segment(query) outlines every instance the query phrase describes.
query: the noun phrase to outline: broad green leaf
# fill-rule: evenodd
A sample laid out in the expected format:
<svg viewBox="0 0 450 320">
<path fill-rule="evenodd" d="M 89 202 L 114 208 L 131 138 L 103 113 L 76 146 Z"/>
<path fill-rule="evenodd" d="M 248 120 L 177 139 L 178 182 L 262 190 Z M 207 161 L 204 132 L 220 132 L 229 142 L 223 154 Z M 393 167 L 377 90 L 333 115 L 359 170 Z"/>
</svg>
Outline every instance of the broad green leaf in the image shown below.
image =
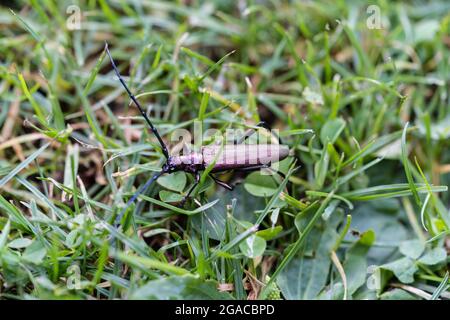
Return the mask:
<svg viewBox="0 0 450 320">
<path fill-rule="evenodd" d="M 39 265 L 43 261 L 47 254 L 47 252 L 46 248 L 42 245 L 40 241 L 34 241 L 31 245 L 26 248 L 23 254 L 22 259 L 28 262 L 35 263 L 33 264 Z"/>
<path fill-rule="evenodd" d="M 416 296 L 404 290 L 397 288 L 395 288 L 392 290 L 387 291 L 380 295 L 380 300 L 416 300 L 420 299 Z"/>
<path fill-rule="evenodd" d="M 304 228 L 308 225 L 310 215 L 317 211 L 319 207 L 319 205 L 315 202 L 314 202 L 303 210 L 299 212 L 296 216 L 294 220 L 294 223 L 296 227 L 300 235 L 304 232 Z"/>
<path fill-rule="evenodd" d="M 367 254 L 370 248 L 375 241 L 375 232 L 372 230 L 368 230 L 361 235 L 359 240 L 354 244 L 347 250 L 346 255 L 345 261 L 343 265 L 345 274 L 347 279 L 347 289 L 349 295 L 353 295 L 360 287 L 366 283 L 366 279 L 368 275 L 367 270 L 368 265 L 367 260 Z"/>
<path fill-rule="evenodd" d="M 405 257 L 383 265 L 380 268 L 391 271 L 402 283 L 408 284 L 414 282 L 414 275 L 418 270 L 418 268 L 413 260 L 407 257 Z"/>
<path fill-rule="evenodd" d="M 247 191 L 251 194 L 257 197 L 268 197 L 273 195 L 277 191 L 278 186 L 273 177 L 269 175 L 263 175 L 259 172 L 253 172 L 246 178 L 244 186 Z"/>
<path fill-rule="evenodd" d="M 403 255 L 412 259 L 416 259 L 420 257 L 425 249 L 425 245 L 424 242 L 418 239 L 414 239 L 416 240 L 411 240 L 403 241 L 400 243 L 399 250 Z"/>
<path fill-rule="evenodd" d="M 340 282 L 336 282 L 338 283 L 335 283 L 329 288 L 321 292 L 317 298 L 317 300 L 342 300 L 344 296 L 344 287 L 342 283 Z"/>
<path fill-rule="evenodd" d="M 19 238 L 9 242 L 7 246 L 10 248 L 17 249 L 25 248 L 32 244 L 34 242 L 30 239 L 26 238 Z"/>
<path fill-rule="evenodd" d="M 330 202 L 334 194 L 334 190 L 325 199 L 318 208 L 315 212 L 311 212 L 311 217 L 308 223 L 305 227 L 300 233 L 299 237 L 296 242 L 288 246 L 285 250 L 286 253 L 284 257 L 277 267 L 277 268 L 272 275 L 270 280 L 267 286 L 275 279 L 279 276 L 282 271 L 286 269 L 286 268 L 304 246 L 307 239 L 319 219 L 323 214 L 326 209 L 330 206 Z M 266 289 L 263 289 L 260 296 L 265 297 Z M 332 216 L 335 217 L 339 215 L 337 214 Z M 330 221 L 331 219 L 327 220 Z"/>
<path fill-rule="evenodd" d="M 246 257 L 251 258 L 255 258 L 261 256 L 264 252 L 266 248 L 266 242 L 263 238 L 256 235 L 252 235 L 248 237 L 245 240 L 240 243 L 239 247 L 241 251 Z"/>
<path fill-rule="evenodd" d="M 392 214 L 394 215 L 398 213 L 400 209 L 400 205 L 398 200 L 394 199 L 390 198 L 392 199 L 381 199 L 377 201 L 370 202 L 370 206 L 376 210 L 381 213 L 385 213 Z"/>
<path fill-rule="evenodd" d="M 412 237 L 411 233 L 400 220 L 402 213 L 399 206 L 395 204 L 396 200 L 389 199 L 388 200 L 383 199 L 360 204 L 352 213 L 352 229 L 361 233 L 371 229 L 375 232 L 378 243 L 397 244 Z M 385 247 L 373 246 L 368 253 L 368 258 L 375 264 L 379 265 L 385 263 L 397 251 L 397 247 L 387 246 Z M 344 239 L 354 242 L 354 237 L 349 233 Z"/>
<path fill-rule="evenodd" d="M 281 290 L 285 299 L 292 300 L 315 299 L 324 288 L 326 286 L 331 264 L 330 253 L 338 237 L 336 229 L 343 215 L 336 212 L 326 221 L 322 221 L 322 226 L 314 227 L 309 234 L 299 255 L 292 259 L 277 277 L 277 283 Z M 304 219 L 309 220 L 314 213 L 312 212 Z"/>
<path fill-rule="evenodd" d="M 159 193 L 159 195 L 160 199 L 164 202 L 174 203 L 175 202 L 179 202 L 183 200 L 184 196 L 180 194 L 165 190 L 161 190 Z"/>
<path fill-rule="evenodd" d="M 256 235 L 268 241 L 269 240 L 270 240 L 277 236 L 283 229 L 283 227 L 281 226 L 276 226 L 267 229 L 261 230 L 256 233 Z"/>
<path fill-rule="evenodd" d="M 441 263 L 445 261 L 447 257 L 447 254 L 445 249 L 441 247 L 439 247 L 431 250 L 425 253 L 419 260 L 419 262 L 428 265 L 435 265 Z"/>
<path fill-rule="evenodd" d="M 167 189 L 177 192 L 182 192 L 186 186 L 187 178 L 185 173 L 181 171 L 170 174 L 160 177 L 157 181 L 157 183 Z"/>
</svg>

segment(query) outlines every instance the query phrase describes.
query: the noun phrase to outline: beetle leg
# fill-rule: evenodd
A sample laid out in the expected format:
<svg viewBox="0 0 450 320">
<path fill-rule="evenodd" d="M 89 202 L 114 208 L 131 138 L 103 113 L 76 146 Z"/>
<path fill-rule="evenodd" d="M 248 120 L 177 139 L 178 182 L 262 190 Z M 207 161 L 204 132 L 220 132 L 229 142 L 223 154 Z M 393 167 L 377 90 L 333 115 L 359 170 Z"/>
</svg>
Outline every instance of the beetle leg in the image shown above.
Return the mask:
<svg viewBox="0 0 450 320">
<path fill-rule="evenodd" d="M 213 181 L 222 187 L 231 191 L 235 188 L 234 187 L 222 181 L 211 174 L 210 173 L 210 177 L 214 180 Z"/>
<path fill-rule="evenodd" d="M 234 141 L 234 144 L 240 144 L 242 143 L 255 133 L 256 133 L 256 130 L 254 128 L 250 128 L 244 133 L 242 137 L 239 138 Z M 260 122 L 255 126 L 259 127 L 263 127 L 266 128 L 267 126 L 267 125 L 264 121 Z"/>
<path fill-rule="evenodd" d="M 267 169 L 277 174 L 283 178 L 284 179 L 286 178 L 285 174 L 281 172 L 276 170 L 269 165 L 265 164 L 261 165 L 258 165 L 235 169 L 235 171 L 243 171 L 241 172 L 250 171 L 254 171 L 260 169 Z"/>
<path fill-rule="evenodd" d="M 269 166 L 266 168 L 273 172 L 277 174 L 283 178 L 284 179 L 286 179 L 286 175 L 283 173 L 272 168 L 272 167 Z"/>
<path fill-rule="evenodd" d="M 117 228 L 123 216 L 127 210 L 131 205 L 142 193 L 146 191 L 148 187 L 162 175 L 167 172 L 163 170 L 163 171 L 159 172 L 155 174 L 143 185 L 138 189 L 135 193 L 127 202 L 125 206 L 120 213 L 115 219 L 115 220 L 114 224 Z"/>
<path fill-rule="evenodd" d="M 234 169 L 234 171 L 239 171 L 243 172 L 250 171 L 255 171 L 255 170 L 268 168 L 268 165 L 264 164 L 260 164 L 258 165 L 254 165 L 246 167 Z"/>
<path fill-rule="evenodd" d="M 195 182 L 191 187 L 188 192 L 183 198 L 180 204 L 180 206 L 182 206 L 184 205 L 186 201 L 194 190 L 197 185 L 198 185 L 200 180 L 200 176 L 199 172 L 196 172 L 195 175 Z"/>
<path fill-rule="evenodd" d="M 272 132 L 272 129 L 266 122 L 262 121 L 258 123 L 257 126 L 260 127 L 264 128 L 268 131 L 269 131 L 272 136 L 273 133 L 278 140 L 279 144 L 283 144 L 283 143 L 279 135 L 276 135 L 276 134 Z"/>
<path fill-rule="evenodd" d="M 234 142 L 234 144 L 240 144 L 242 143 L 255 133 L 256 133 L 256 129 L 252 128 L 246 131 L 243 136 L 238 139 L 237 138 Z M 258 127 L 261 127 L 265 129 L 273 134 L 270 127 L 266 122 L 262 121 L 255 125 Z M 279 136 L 277 135 L 276 137 L 278 138 L 279 144 L 283 144 Z"/>
</svg>

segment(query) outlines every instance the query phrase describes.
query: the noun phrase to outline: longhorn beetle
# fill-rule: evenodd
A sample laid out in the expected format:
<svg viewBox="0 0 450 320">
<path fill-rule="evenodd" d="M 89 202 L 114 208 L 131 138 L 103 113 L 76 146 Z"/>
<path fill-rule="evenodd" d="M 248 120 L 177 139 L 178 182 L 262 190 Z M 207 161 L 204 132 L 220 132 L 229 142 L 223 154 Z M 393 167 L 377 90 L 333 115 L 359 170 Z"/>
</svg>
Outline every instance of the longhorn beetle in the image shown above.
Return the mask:
<svg viewBox="0 0 450 320">
<path fill-rule="evenodd" d="M 245 140 L 255 132 L 254 128 L 247 130 L 241 138 L 234 142 L 234 144 L 205 146 L 201 147 L 201 152 L 191 152 L 186 155 L 174 156 L 170 155 L 167 148 L 158 131 L 140 105 L 136 98 L 132 93 L 121 76 L 106 43 L 105 48 L 117 77 L 125 89 L 130 98 L 139 110 L 142 115 L 160 144 L 162 152 L 166 159 L 161 171 L 155 174 L 143 185 L 135 193 L 128 201 L 125 207 L 122 211 L 116 218 L 115 225 L 118 225 L 127 209 L 138 197 L 142 193 L 155 181 L 164 174 L 179 171 L 184 171 L 194 174 L 195 178 L 195 182 L 190 188 L 180 204 L 183 205 L 200 181 L 200 171 L 204 170 L 215 161 L 215 162 L 209 175 L 215 183 L 229 190 L 234 188 L 215 177 L 212 173 L 238 169 L 242 171 L 248 171 L 257 170 L 263 168 L 273 169 L 269 167 L 271 163 L 280 161 L 286 158 L 289 154 L 289 147 L 281 144 L 258 144 L 254 145 L 242 144 Z M 257 126 L 266 128 L 270 130 L 265 123 L 261 122 Z M 274 171 L 283 177 L 282 173 Z"/>
</svg>

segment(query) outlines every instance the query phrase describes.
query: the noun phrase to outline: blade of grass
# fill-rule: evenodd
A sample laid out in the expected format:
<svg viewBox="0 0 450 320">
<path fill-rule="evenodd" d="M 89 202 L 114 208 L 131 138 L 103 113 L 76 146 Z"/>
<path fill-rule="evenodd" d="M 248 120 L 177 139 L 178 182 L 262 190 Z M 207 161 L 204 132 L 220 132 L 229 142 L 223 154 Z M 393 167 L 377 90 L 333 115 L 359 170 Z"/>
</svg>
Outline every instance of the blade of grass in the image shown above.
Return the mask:
<svg viewBox="0 0 450 320">
<path fill-rule="evenodd" d="M 22 90 L 32 106 L 38 119 L 41 124 L 47 128 L 47 121 L 45 116 L 46 110 L 41 107 L 33 97 L 30 92 L 23 76 L 20 72 L 18 76 L 22 89 Z"/>
<path fill-rule="evenodd" d="M 4 226 L 2 231 L 0 235 L 0 253 L 5 246 L 8 239 L 9 234 L 11 225 L 11 222 L 9 218 L 8 220 Z"/>
<path fill-rule="evenodd" d="M 0 188 L 2 188 L 9 181 L 32 162 L 50 145 L 50 142 L 47 142 L 37 150 L 35 151 L 22 162 L 18 165 L 12 170 L 4 177 L 0 180 Z"/>
<path fill-rule="evenodd" d="M 411 169 L 409 165 L 407 148 L 406 143 L 406 137 L 407 129 L 410 123 L 406 123 L 406 124 L 403 131 L 401 141 L 402 159 L 404 168 L 408 183 L 415 200 L 416 204 L 421 208 L 422 204 L 415 185 L 414 180 L 411 173 Z"/>
<path fill-rule="evenodd" d="M 443 292 L 447 290 L 449 286 L 448 282 L 449 278 L 449 272 L 447 271 L 442 281 L 438 287 L 433 293 L 433 294 L 430 299 L 431 300 L 436 300 L 440 297 Z"/>
<path fill-rule="evenodd" d="M 194 215 L 204 211 L 210 208 L 220 201 L 220 199 L 217 199 L 213 201 L 199 207 L 193 210 L 186 210 L 166 203 L 152 198 L 144 195 L 140 195 L 139 198 L 165 208 L 169 209 L 173 212 L 186 215 Z"/>
<path fill-rule="evenodd" d="M 136 256 L 136 255 L 127 254 L 123 252 L 119 252 L 114 255 L 123 262 L 128 263 L 137 267 L 141 269 L 145 268 L 146 269 L 151 268 L 149 269 L 154 269 L 162 271 L 168 274 L 177 275 L 184 275 L 190 273 L 186 270 L 168 263 L 162 262 L 158 260 L 150 258 Z"/>
<path fill-rule="evenodd" d="M 256 225 L 260 225 L 263 221 L 271 209 L 272 209 L 276 202 L 279 198 L 283 190 L 286 186 L 288 182 L 290 177 L 297 169 L 295 166 L 296 165 L 296 161 L 295 159 L 291 165 L 289 170 L 285 176 L 285 178 L 279 186 L 262 213 L 259 215 L 257 220 L 255 223 Z"/>
</svg>

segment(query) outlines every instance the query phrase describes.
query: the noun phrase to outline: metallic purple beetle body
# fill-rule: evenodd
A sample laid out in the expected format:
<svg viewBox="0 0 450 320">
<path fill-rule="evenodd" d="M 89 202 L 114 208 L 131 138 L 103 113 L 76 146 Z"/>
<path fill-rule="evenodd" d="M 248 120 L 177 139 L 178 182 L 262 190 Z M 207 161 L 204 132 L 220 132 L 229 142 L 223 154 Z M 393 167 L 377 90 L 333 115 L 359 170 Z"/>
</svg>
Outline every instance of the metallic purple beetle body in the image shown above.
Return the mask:
<svg viewBox="0 0 450 320">
<path fill-rule="evenodd" d="M 240 145 L 226 145 L 222 146 L 218 145 L 202 147 L 201 152 L 192 152 L 186 155 L 176 156 L 170 157 L 167 164 L 171 171 L 184 171 L 194 173 L 206 169 L 209 165 L 215 161 L 211 172 L 219 172 L 229 170 L 246 168 L 252 166 L 266 166 L 284 159 L 289 155 L 289 146 L 273 144 L 260 144 L 254 145 L 242 144 Z"/>
</svg>

